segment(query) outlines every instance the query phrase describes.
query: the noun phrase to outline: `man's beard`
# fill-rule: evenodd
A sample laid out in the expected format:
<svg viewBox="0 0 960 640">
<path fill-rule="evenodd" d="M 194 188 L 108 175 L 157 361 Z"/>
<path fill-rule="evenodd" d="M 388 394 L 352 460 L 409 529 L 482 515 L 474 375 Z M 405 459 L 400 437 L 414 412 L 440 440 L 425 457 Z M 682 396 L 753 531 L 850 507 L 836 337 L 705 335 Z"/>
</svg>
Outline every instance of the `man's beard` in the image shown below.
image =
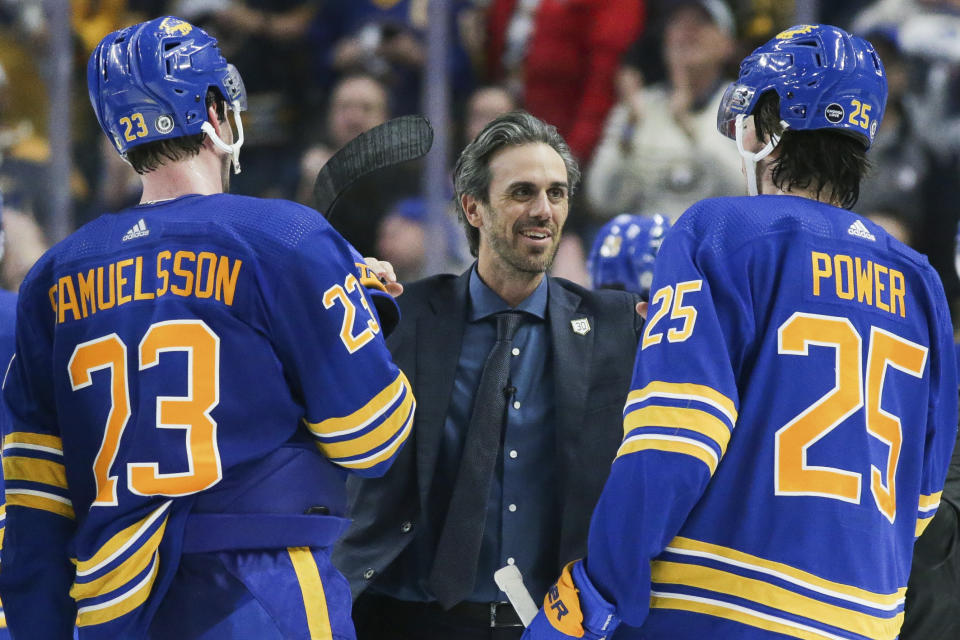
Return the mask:
<svg viewBox="0 0 960 640">
<path fill-rule="evenodd" d="M 491 248 L 503 261 L 517 272 L 533 274 L 544 273 L 551 267 L 558 249 L 561 235 L 560 229 L 554 227 L 557 225 L 543 225 L 549 227 L 552 233 L 553 246 L 540 254 L 524 254 L 508 240 L 496 234 L 489 234 L 488 239 Z M 513 232 L 515 237 L 519 236 L 520 228 L 514 228 Z"/>
</svg>

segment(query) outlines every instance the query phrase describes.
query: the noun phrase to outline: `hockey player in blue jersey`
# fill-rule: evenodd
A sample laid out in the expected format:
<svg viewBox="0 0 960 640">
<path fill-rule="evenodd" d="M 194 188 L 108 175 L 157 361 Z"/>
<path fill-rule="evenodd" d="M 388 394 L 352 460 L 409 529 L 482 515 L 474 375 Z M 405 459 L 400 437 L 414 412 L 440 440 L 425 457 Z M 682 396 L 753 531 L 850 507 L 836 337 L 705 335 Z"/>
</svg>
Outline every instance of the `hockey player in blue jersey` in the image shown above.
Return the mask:
<svg viewBox="0 0 960 640">
<path fill-rule="evenodd" d="M 606 288 L 629 291 L 639 294 L 644 301 L 649 300 L 649 293 L 654 271 L 655 260 L 665 233 L 671 227 L 669 219 L 662 215 L 619 214 L 602 226 L 594 241 L 587 262 L 593 289 Z"/>
<path fill-rule="evenodd" d="M 383 474 L 409 435 L 415 402 L 405 377 L 392 362 L 364 284 L 376 285 L 349 246 L 316 211 L 290 202 L 226 195 L 230 163 L 237 170 L 246 93 L 239 75 L 203 30 L 169 16 L 110 33 L 97 47 L 88 64 L 88 91 L 99 123 L 121 154 L 142 175 L 143 193 L 140 205 L 98 218 L 50 250 L 33 268 L 20 289 L 16 352 L 3 390 L 14 421 L 3 440 L 7 517 L 0 586 L 10 628 L 19 638 L 68 638 L 75 620 L 82 638 L 353 638 L 349 586 L 329 561 L 327 549 L 344 529 L 345 474 Z"/>
<path fill-rule="evenodd" d="M 800 25 L 783 32 L 746 58 L 717 115 L 720 131 L 734 138 L 744 161 L 750 196 L 705 200 L 692 206 L 666 235 L 657 259 L 649 312 L 624 413 L 624 438 L 591 524 L 587 557 L 568 566 L 524 636 L 529 638 L 608 637 L 623 623 L 616 637 L 679 640 L 713 638 L 895 639 L 899 632 L 914 542 L 936 511 L 956 433 L 957 377 L 949 314 L 941 283 L 926 259 L 851 211 L 884 108 L 887 86 L 882 65 L 869 42 L 827 25 Z"/>
<path fill-rule="evenodd" d="M 0 288 L 0 380 L 2 380 L 14 351 L 15 337 L 16 294 Z M 0 434 L 8 428 L 9 417 L 2 398 L 0 396 Z M 10 637 L 2 607 L 0 604 L 0 640 L 5 640 Z M 2 196 L 0 196 L 0 262 L 2 262 L 5 246 L 5 239 L 2 222 Z M 6 506 L 0 503 L 0 549 L 3 543 L 6 515 Z M 2 489 L 2 474 L 0 474 L 0 489 Z"/>
</svg>

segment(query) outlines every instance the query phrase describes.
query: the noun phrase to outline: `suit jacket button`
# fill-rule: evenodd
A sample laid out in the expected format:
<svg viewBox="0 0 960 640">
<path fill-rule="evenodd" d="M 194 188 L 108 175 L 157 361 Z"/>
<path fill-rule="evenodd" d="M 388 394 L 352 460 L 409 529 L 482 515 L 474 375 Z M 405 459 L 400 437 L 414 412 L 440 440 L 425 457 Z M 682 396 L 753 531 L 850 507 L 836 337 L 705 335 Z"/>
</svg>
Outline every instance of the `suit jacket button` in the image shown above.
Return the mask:
<svg viewBox="0 0 960 640">
<path fill-rule="evenodd" d="M 401 524 L 400 529 L 402 533 L 408 533 L 412 530 L 413 526 L 411 522 L 410 521 L 406 521 Z"/>
<path fill-rule="evenodd" d="M 363 577 L 365 580 L 369 580 L 373 578 L 376 573 L 376 572 L 373 568 L 369 568 L 363 572 Z"/>
</svg>

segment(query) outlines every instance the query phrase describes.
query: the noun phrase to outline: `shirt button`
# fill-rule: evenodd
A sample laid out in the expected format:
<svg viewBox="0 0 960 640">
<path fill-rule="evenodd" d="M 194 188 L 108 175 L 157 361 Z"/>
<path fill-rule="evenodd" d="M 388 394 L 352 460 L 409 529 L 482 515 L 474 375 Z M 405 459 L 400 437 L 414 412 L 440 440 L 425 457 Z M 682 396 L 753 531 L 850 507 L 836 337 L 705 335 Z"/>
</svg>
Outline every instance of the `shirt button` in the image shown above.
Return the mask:
<svg viewBox="0 0 960 640">
<path fill-rule="evenodd" d="M 376 572 L 373 568 L 369 568 L 363 572 L 363 578 L 366 580 L 370 580 L 376 573 Z"/>
<path fill-rule="evenodd" d="M 518 452 L 515 450 L 511 450 L 509 453 L 510 458 L 512 458 L 514 459 L 518 457 Z"/>
<path fill-rule="evenodd" d="M 514 347 L 511 352 L 513 356 L 516 356 L 520 354 L 520 352 L 519 348 L 515 347 Z"/>
<path fill-rule="evenodd" d="M 513 408 L 515 409 L 519 409 L 521 407 L 521 403 L 519 401 L 515 401 L 513 404 Z"/>
<path fill-rule="evenodd" d="M 514 504 L 510 504 L 509 506 L 508 504 L 508 509 L 510 512 L 514 512 L 517 510 L 517 506 Z"/>
<path fill-rule="evenodd" d="M 507 564 L 510 565 L 514 565 L 515 563 L 515 559 L 512 557 L 508 557 L 507 560 Z"/>
<path fill-rule="evenodd" d="M 407 533 L 411 531 L 413 525 L 410 521 L 406 521 L 401 524 L 400 528 L 402 533 Z"/>
</svg>

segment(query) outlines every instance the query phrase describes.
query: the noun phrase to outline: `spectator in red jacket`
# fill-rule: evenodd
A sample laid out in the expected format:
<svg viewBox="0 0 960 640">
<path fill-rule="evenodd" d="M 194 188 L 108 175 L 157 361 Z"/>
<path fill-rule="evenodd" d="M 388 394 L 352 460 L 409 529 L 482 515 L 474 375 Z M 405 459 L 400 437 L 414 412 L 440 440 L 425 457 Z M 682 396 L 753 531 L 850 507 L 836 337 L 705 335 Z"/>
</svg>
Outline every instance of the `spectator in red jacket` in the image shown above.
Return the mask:
<svg viewBox="0 0 960 640">
<path fill-rule="evenodd" d="M 620 56 L 641 33 L 645 14 L 645 0 L 492 0 L 488 14 L 487 59 L 489 80 L 506 83 L 521 94 L 524 108 L 557 128 L 577 157 L 584 162 L 588 161 L 601 134 L 607 114 L 614 101 L 614 79 Z"/>
</svg>

